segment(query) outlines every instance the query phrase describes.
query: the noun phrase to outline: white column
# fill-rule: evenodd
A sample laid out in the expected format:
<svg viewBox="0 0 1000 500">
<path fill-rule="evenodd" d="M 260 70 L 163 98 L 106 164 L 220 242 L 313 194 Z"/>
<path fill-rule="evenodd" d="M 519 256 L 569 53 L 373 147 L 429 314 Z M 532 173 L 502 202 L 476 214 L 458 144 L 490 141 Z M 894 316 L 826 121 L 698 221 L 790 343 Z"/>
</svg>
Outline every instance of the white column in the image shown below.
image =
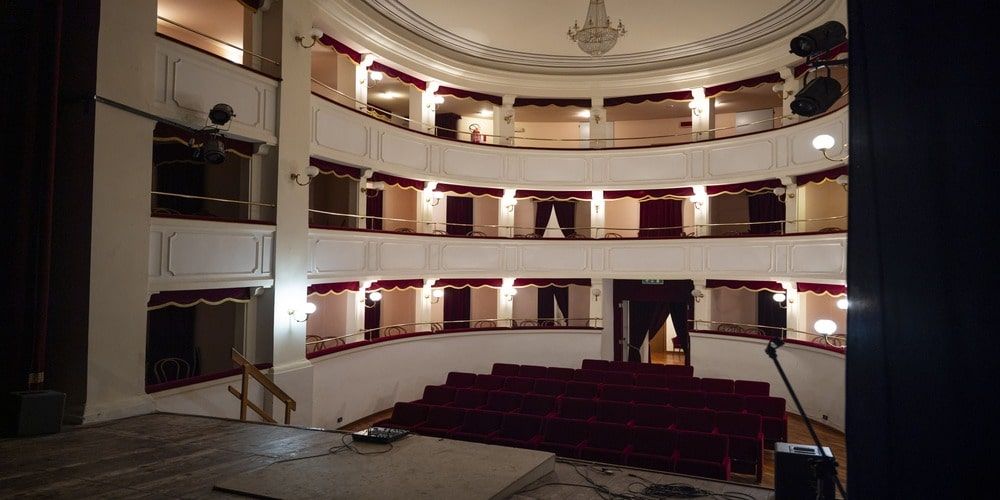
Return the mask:
<svg viewBox="0 0 1000 500">
<path fill-rule="evenodd" d="M 714 329 L 712 313 L 712 295 L 711 290 L 706 287 L 706 280 L 694 280 L 694 289 L 693 294 L 695 298 L 694 311 L 695 329 Z"/>
<path fill-rule="evenodd" d="M 355 221 L 355 227 L 359 228 L 363 228 L 367 227 L 364 217 L 367 215 L 367 198 L 371 195 L 375 195 L 376 193 L 368 191 L 367 185 L 375 172 L 371 169 L 366 168 L 361 170 L 361 177 L 358 182 L 355 196 L 354 213 L 359 216 Z"/>
<path fill-rule="evenodd" d="M 498 220 L 497 224 L 501 226 L 498 230 L 498 236 L 505 237 L 513 237 L 514 233 L 514 208 L 518 202 L 515 197 L 516 189 L 504 189 L 504 193 L 502 197 L 498 202 Z"/>
<path fill-rule="evenodd" d="M 692 140 L 697 141 L 706 140 L 714 138 L 715 133 L 710 131 L 715 128 L 715 102 L 714 98 L 706 98 L 704 88 L 691 89 L 694 98 L 689 104 L 691 112 L 692 128 Z"/>
<path fill-rule="evenodd" d="M 704 186 L 694 186 L 695 193 L 690 199 L 694 206 L 694 223 L 696 227 L 696 236 L 709 236 L 711 233 L 711 227 L 707 225 L 710 223 L 710 200 L 706 193 Z"/>
<path fill-rule="evenodd" d="M 791 108 L 791 103 L 793 102 L 795 94 L 802 89 L 802 80 L 794 77 L 794 67 L 783 67 L 778 69 L 779 75 L 783 78 L 783 82 L 774 86 L 779 89 L 782 99 L 782 120 L 781 125 L 784 126 L 790 125 L 798 122 L 798 116 L 793 114 Z"/>
<path fill-rule="evenodd" d="M 782 177 L 781 181 L 785 190 L 784 194 L 785 210 L 785 233 L 789 234 L 797 232 L 797 223 L 789 221 L 795 221 L 798 217 L 798 209 L 797 205 L 798 201 L 797 190 L 798 187 L 793 177 Z"/>
<path fill-rule="evenodd" d="M 413 86 L 409 86 L 409 129 L 422 132 L 426 131 L 425 116 L 426 107 L 429 102 L 428 93 Z"/>
<path fill-rule="evenodd" d="M 591 201 L 591 223 L 590 238 L 603 238 L 605 232 L 603 228 L 605 224 L 605 202 L 603 196 L 603 190 L 593 190 Z"/>
<path fill-rule="evenodd" d="M 353 91 L 356 109 L 363 111 L 367 111 L 367 106 L 369 75 L 368 69 L 374 60 L 374 57 L 370 54 L 366 54 L 362 60 L 362 62 L 354 67 Z"/>
<path fill-rule="evenodd" d="M 607 121 L 607 117 L 606 110 L 603 103 L 603 97 L 591 97 L 591 104 L 589 121 L 590 131 L 590 135 L 589 148 L 604 148 L 608 146 L 610 142 L 610 126 Z"/>
<path fill-rule="evenodd" d="M 514 146 L 515 126 L 515 111 L 513 106 L 516 96 L 512 95 L 504 95 L 502 98 L 502 105 L 494 108 L 494 126 L 495 144 L 500 144 L 510 146 Z"/>
<path fill-rule="evenodd" d="M 423 287 L 415 295 L 415 311 L 414 322 L 416 323 L 414 331 L 430 331 L 430 323 L 432 320 L 432 305 L 435 300 L 441 300 L 433 298 L 433 286 L 437 279 L 425 279 Z"/>
<path fill-rule="evenodd" d="M 513 326 L 509 321 L 513 316 L 513 302 L 510 295 L 504 293 L 513 290 L 513 283 L 515 278 L 502 278 L 502 285 L 497 294 L 497 312 L 498 326 L 502 327 L 507 326 Z"/>
<path fill-rule="evenodd" d="M 800 307 L 801 303 L 797 287 L 795 282 L 782 282 L 782 285 L 785 290 L 786 298 L 786 327 L 797 330 L 805 331 L 804 325 L 805 315 L 801 314 Z M 789 335 L 794 338 L 797 334 Z"/>
<path fill-rule="evenodd" d="M 420 100 L 421 104 L 420 115 L 420 120 L 423 125 L 423 132 L 430 134 L 435 134 L 437 97 L 435 94 L 439 87 L 439 83 L 432 81 L 427 84 L 426 91 L 420 93 Z M 411 101 L 413 100 L 413 95 L 411 92 Z M 415 118 L 411 113 L 411 120 Z M 413 109 L 411 103 L 411 110 Z"/>
<path fill-rule="evenodd" d="M 366 102 L 367 90 L 367 70 L 354 63 L 355 62 L 346 56 L 338 55 L 336 59 L 337 61 L 337 89 L 344 94 L 352 101 L 343 103 L 355 109 L 363 110 L 364 106 L 354 102 L 354 100 Z M 359 95 L 359 89 L 363 87 L 365 91 L 363 95 Z M 366 81 L 363 85 L 361 82 L 362 79 Z"/>
<path fill-rule="evenodd" d="M 416 199 L 416 211 L 418 223 L 417 228 L 417 232 L 430 234 L 435 229 L 439 227 L 443 229 L 444 226 L 440 224 L 434 224 L 435 220 L 434 208 L 441 204 L 441 199 L 435 199 L 435 193 L 437 185 L 437 181 L 431 181 L 426 184 L 425 188 Z"/>
</svg>

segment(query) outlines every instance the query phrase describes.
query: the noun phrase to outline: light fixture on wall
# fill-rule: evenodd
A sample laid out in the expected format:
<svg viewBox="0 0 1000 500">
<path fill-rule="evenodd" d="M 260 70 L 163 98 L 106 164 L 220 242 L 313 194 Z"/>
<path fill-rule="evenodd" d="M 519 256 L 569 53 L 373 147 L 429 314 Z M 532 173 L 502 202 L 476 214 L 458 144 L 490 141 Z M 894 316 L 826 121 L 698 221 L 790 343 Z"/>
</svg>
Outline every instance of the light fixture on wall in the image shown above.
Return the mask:
<svg viewBox="0 0 1000 500">
<path fill-rule="evenodd" d="M 848 298 L 844 297 L 837 300 L 836 305 L 837 308 L 843 310 L 847 310 L 849 307 L 849 303 Z"/>
<path fill-rule="evenodd" d="M 701 299 L 703 299 L 705 295 L 703 291 L 699 289 L 695 288 L 696 289 L 692 289 L 691 294 L 694 299 L 695 302 L 701 302 Z"/>
<path fill-rule="evenodd" d="M 501 290 L 502 296 L 506 301 L 511 302 L 515 296 L 518 292 L 516 288 L 505 288 Z"/>
<path fill-rule="evenodd" d="M 438 206 L 440 202 L 445 196 L 443 192 L 434 190 L 432 191 L 425 191 L 424 202 L 427 203 L 431 206 Z"/>
<path fill-rule="evenodd" d="M 796 197 L 794 191 L 790 191 L 785 187 L 775 187 L 772 191 L 774 195 L 778 198 L 778 200 L 783 202 L 787 199 L 792 199 Z"/>
<path fill-rule="evenodd" d="M 813 148 L 821 152 L 826 159 L 835 162 L 841 162 L 845 161 L 849 158 L 849 154 L 847 154 L 848 144 L 844 143 L 840 148 L 840 152 L 844 153 L 842 157 L 836 158 L 829 156 L 828 151 L 836 145 L 836 139 L 832 136 L 828 134 L 821 134 L 814 137 L 812 144 Z"/>
<path fill-rule="evenodd" d="M 315 304 L 307 302 L 296 306 L 289 308 L 288 312 L 292 319 L 298 322 L 303 322 L 307 321 L 310 315 L 315 312 L 317 308 Z"/>
<path fill-rule="evenodd" d="M 816 332 L 822 335 L 831 335 L 835 333 L 838 327 L 836 323 L 832 320 L 826 319 L 818 319 L 814 324 L 814 328 Z"/>
<path fill-rule="evenodd" d="M 697 100 L 693 100 L 688 103 L 688 106 L 694 116 L 701 116 L 702 107 L 701 103 Z"/>
<path fill-rule="evenodd" d="M 511 124 L 514 118 L 514 112 L 513 110 L 509 110 L 504 114 L 503 118 L 504 122 L 508 124 Z"/>
<path fill-rule="evenodd" d="M 295 41 L 299 43 L 301 47 L 308 49 L 313 47 L 317 42 L 324 35 L 323 31 L 318 28 L 314 27 L 305 34 L 301 34 L 294 37 Z M 312 40 L 308 45 L 304 42 L 308 39 Z"/>
<path fill-rule="evenodd" d="M 444 295 L 445 293 L 443 289 L 438 288 L 430 291 L 430 293 L 424 295 L 424 298 L 428 300 L 433 304 L 438 303 Z"/>
<path fill-rule="evenodd" d="M 777 293 L 773 293 L 772 298 L 781 308 L 785 309 L 788 304 L 795 303 L 786 293 L 778 292 Z"/>
<path fill-rule="evenodd" d="M 835 179 L 835 182 L 839 185 L 846 191 L 848 191 L 849 177 L 848 175 L 844 174 L 839 176 Z"/>
<path fill-rule="evenodd" d="M 603 55 L 616 45 L 618 38 L 626 35 L 627 31 L 620 19 L 617 26 L 612 26 L 611 21 L 607 14 L 604 0 L 590 0 L 583 28 L 575 21 L 573 26 L 568 29 L 567 34 L 571 41 L 575 42 L 582 51 L 594 57 Z"/>
<path fill-rule="evenodd" d="M 360 189 L 365 195 L 367 197 L 373 198 L 378 196 L 379 192 L 384 190 L 386 186 L 385 182 L 381 181 L 366 181 L 364 186 Z"/>
<path fill-rule="evenodd" d="M 367 293 L 365 297 L 361 300 L 366 308 L 373 308 L 376 304 L 382 300 L 383 296 L 381 292 L 376 290 Z"/>
<path fill-rule="evenodd" d="M 436 106 L 443 104 L 445 100 L 444 96 L 440 95 L 431 95 L 431 96 L 426 106 L 428 109 L 432 109 Z"/>
<path fill-rule="evenodd" d="M 599 288 L 591 288 L 591 293 L 594 298 L 594 302 L 599 301 L 599 297 L 601 296 L 602 292 L 603 291 Z"/>
<path fill-rule="evenodd" d="M 290 175 L 291 179 L 295 181 L 297 185 L 304 186 L 309 185 L 314 178 L 321 172 L 318 168 L 312 165 L 306 167 L 304 174 L 300 173 L 293 173 Z M 304 175 L 306 177 L 306 181 L 302 183 L 301 179 Z"/>
<path fill-rule="evenodd" d="M 504 210 L 508 213 L 512 213 L 514 211 L 518 201 L 516 198 L 503 198 L 502 201 L 502 206 Z"/>
<path fill-rule="evenodd" d="M 365 82 L 368 88 L 372 88 L 379 84 L 384 78 L 384 73 L 380 71 L 368 71 L 366 82 Z"/>
</svg>

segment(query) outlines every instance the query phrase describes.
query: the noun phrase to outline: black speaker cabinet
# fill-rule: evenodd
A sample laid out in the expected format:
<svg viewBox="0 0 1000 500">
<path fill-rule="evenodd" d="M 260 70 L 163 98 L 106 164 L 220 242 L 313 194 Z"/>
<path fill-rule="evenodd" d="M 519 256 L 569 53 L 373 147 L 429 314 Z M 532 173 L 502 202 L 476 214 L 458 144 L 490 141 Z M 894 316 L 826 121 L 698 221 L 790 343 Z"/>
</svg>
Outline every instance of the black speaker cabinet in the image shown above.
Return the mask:
<svg viewBox="0 0 1000 500">
<path fill-rule="evenodd" d="M 832 477 L 823 477 L 817 470 L 817 463 L 822 460 L 818 447 L 812 445 L 794 444 L 778 442 L 775 446 L 775 500 L 796 500 L 809 499 L 834 500 L 834 483 Z M 823 447 L 827 457 L 832 457 L 832 453 L 828 447 Z"/>
<path fill-rule="evenodd" d="M 25 391 L 13 392 L 1 395 L 2 401 L 0 405 L 0 433 L 7 436 L 29 436 L 58 433 L 61 429 L 65 398 L 65 393 L 48 390 L 41 391 Z"/>
</svg>

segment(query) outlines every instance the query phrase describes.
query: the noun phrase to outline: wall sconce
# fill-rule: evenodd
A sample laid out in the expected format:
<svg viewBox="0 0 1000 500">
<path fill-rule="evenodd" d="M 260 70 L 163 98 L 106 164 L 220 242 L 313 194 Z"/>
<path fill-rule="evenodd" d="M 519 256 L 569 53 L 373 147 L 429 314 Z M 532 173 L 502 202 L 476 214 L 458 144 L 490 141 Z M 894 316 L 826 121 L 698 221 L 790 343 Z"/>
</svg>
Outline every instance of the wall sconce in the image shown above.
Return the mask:
<svg viewBox="0 0 1000 500">
<path fill-rule="evenodd" d="M 316 166 L 310 165 L 305 168 L 305 174 L 304 174 L 307 179 L 304 183 L 300 180 L 303 174 L 297 173 L 291 173 L 291 179 L 295 181 L 297 185 L 304 186 L 309 185 L 314 178 L 321 172 Z"/>
<path fill-rule="evenodd" d="M 779 200 L 783 202 L 787 199 L 795 199 L 795 192 L 793 191 L 789 192 L 785 187 L 777 187 L 773 189 L 773 193 Z"/>
<path fill-rule="evenodd" d="M 836 141 L 834 137 L 828 134 L 817 135 L 812 141 L 812 145 L 816 150 L 820 151 L 827 160 L 835 162 L 841 162 L 845 161 L 849 158 L 849 154 L 846 154 L 848 147 L 847 142 L 842 146 L 840 150 L 845 153 L 841 158 L 831 158 L 828 154 L 828 150 L 832 148 L 836 145 Z"/>
<path fill-rule="evenodd" d="M 690 197 L 689 199 L 693 205 L 696 210 L 700 210 L 703 208 L 704 204 L 707 199 L 707 195 L 697 194 Z"/>
<path fill-rule="evenodd" d="M 511 124 L 514 118 L 514 113 L 511 109 L 503 116 L 503 120 L 508 124 Z"/>
<path fill-rule="evenodd" d="M 694 116 L 701 116 L 701 103 L 697 100 L 693 100 L 688 103 L 688 106 Z"/>
<path fill-rule="evenodd" d="M 381 292 L 376 290 L 368 293 L 366 297 L 362 301 L 362 302 L 366 308 L 373 308 L 378 302 L 382 300 L 383 296 Z"/>
<path fill-rule="evenodd" d="M 308 49 L 314 46 L 320 38 L 322 38 L 324 34 L 321 29 L 313 27 L 307 34 L 298 35 L 294 37 L 295 41 L 299 43 L 301 47 Z M 306 39 L 311 39 L 311 43 L 307 45 L 305 42 Z"/>
<path fill-rule="evenodd" d="M 375 58 L 374 54 L 368 53 L 362 55 L 360 63 L 359 61 L 359 66 L 368 69 L 374 62 Z"/>
<path fill-rule="evenodd" d="M 786 293 L 779 292 L 772 295 L 772 299 L 783 309 L 787 308 L 787 304 L 794 303 L 794 300 L 786 295 Z"/>
<path fill-rule="evenodd" d="M 379 71 L 368 71 L 367 78 L 358 82 L 364 84 L 369 88 L 373 88 L 382 81 L 384 77 L 384 73 Z"/>
<path fill-rule="evenodd" d="M 836 332 L 837 328 L 837 324 L 833 321 L 828 319 L 818 319 L 814 324 L 814 330 L 818 333 L 822 335 L 831 335 Z"/>
<path fill-rule="evenodd" d="M 704 292 L 696 288 L 691 290 L 691 294 L 696 302 L 700 302 L 703 297 L 704 299 Z"/>
<path fill-rule="evenodd" d="M 444 193 L 439 191 L 433 191 L 425 192 L 424 201 L 432 206 L 436 206 L 440 204 L 441 199 L 445 197 Z"/>
<path fill-rule="evenodd" d="M 518 292 L 516 288 L 506 288 L 501 291 L 503 297 L 507 302 L 512 302 L 513 298 Z"/>
<path fill-rule="evenodd" d="M 371 182 L 373 181 L 367 181 L 361 189 L 365 196 L 373 198 L 377 196 L 380 191 L 384 191 L 385 187 L 386 187 L 385 182 L 381 181 Z"/>
<path fill-rule="evenodd" d="M 433 289 L 430 294 L 424 295 L 424 299 L 429 299 L 432 304 L 438 303 L 445 293 L 443 289 L 437 288 L 439 289 Z"/>
<path fill-rule="evenodd" d="M 592 288 L 591 291 L 592 296 L 593 295 L 595 303 L 597 301 L 598 301 L 603 291 L 599 288 Z"/>
<path fill-rule="evenodd" d="M 849 303 L 848 299 L 845 297 L 837 300 L 836 305 L 837 308 L 841 310 L 847 310 L 849 307 Z"/>
<path fill-rule="evenodd" d="M 317 308 L 315 304 L 307 302 L 294 307 L 289 308 L 288 312 L 292 319 L 298 322 L 303 322 L 307 321 L 310 315 L 315 312 Z"/>
<path fill-rule="evenodd" d="M 433 108 L 435 106 L 443 104 L 445 101 L 444 96 L 438 95 L 433 95 L 430 100 L 426 107 L 429 109 Z"/>
<path fill-rule="evenodd" d="M 502 206 L 504 210 L 508 213 L 512 213 L 514 211 L 518 201 L 516 198 L 507 198 L 502 200 Z"/>
<path fill-rule="evenodd" d="M 849 176 L 845 174 L 846 175 L 841 175 L 836 178 L 835 181 L 838 184 L 846 191 L 848 191 L 849 177 Z"/>
</svg>

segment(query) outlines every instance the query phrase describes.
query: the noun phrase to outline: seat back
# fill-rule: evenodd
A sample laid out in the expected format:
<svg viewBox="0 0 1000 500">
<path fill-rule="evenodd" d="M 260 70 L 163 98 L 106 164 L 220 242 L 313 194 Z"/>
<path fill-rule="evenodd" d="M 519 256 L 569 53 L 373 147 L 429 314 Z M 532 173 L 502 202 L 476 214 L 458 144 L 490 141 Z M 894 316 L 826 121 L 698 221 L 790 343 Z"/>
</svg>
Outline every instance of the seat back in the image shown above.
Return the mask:
<svg viewBox="0 0 1000 500">
<path fill-rule="evenodd" d="M 563 394 L 567 397 L 582 398 L 593 398 L 597 396 L 598 388 L 598 384 L 584 382 L 571 381 L 567 382 L 565 390 Z"/>
<path fill-rule="evenodd" d="M 508 376 L 517 376 L 519 368 L 519 365 L 514 364 L 498 363 L 494 363 L 492 368 L 491 375 Z"/>
<path fill-rule="evenodd" d="M 609 368 L 609 363 L 607 360 L 591 359 L 584 359 L 581 364 L 581 368 L 587 370 L 597 370 L 604 371 Z"/>
<path fill-rule="evenodd" d="M 669 456 L 673 453 L 676 446 L 676 432 L 665 428 L 635 426 L 632 431 L 632 439 L 633 451 L 641 453 L 665 456 Z"/>
<path fill-rule="evenodd" d="M 664 405 L 654 404 L 634 403 L 631 409 L 632 420 L 636 426 L 655 427 L 669 427 L 675 422 L 676 416 L 676 410 L 672 407 Z"/>
<path fill-rule="evenodd" d="M 555 397 L 538 394 L 524 394 L 521 403 L 518 413 L 543 416 L 547 415 L 555 410 Z"/>
<path fill-rule="evenodd" d="M 674 390 L 670 390 L 670 404 L 675 407 L 694 408 L 705 408 L 705 393 L 698 391 Z"/>
<path fill-rule="evenodd" d="M 421 427 L 437 429 L 450 429 L 460 427 L 463 423 L 466 413 L 464 409 L 451 407 L 437 406 L 433 406 L 428 409 L 427 420 Z"/>
<path fill-rule="evenodd" d="M 785 416 L 786 403 L 784 398 L 765 396 L 747 396 L 745 399 L 745 407 L 747 412 L 760 415 L 765 417 L 780 418 Z"/>
<path fill-rule="evenodd" d="M 588 427 L 586 421 L 568 419 L 554 418 L 550 418 L 545 421 L 543 436 L 543 442 L 556 443 L 571 445 L 577 445 L 587 439 L 588 433 Z"/>
<path fill-rule="evenodd" d="M 736 394 L 716 393 L 706 393 L 706 406 L 711 409 L 718 411 L 742 412 L 744 408 L 744 396 Z"/>
<path fill-rule="evenodd" d="M 558 417 L 566 419 L 587 420 L 596 415 L 596 404 L 594 400 L 590 399 L 564 397 L 559 399 L 558 404 Z"/>
<path fill-rule="evenodd" d="M 474 387 L 485 390 L 498 390 L 502 388 L 505 382 L 505 377 L 497 375 L 481 374 L 476 376 Z"/>
<path fill-rule="evenodd" d="M 677 443 L 676 448 L 680 459 L 692 459 L 718 463 L 724 461 L 728 455 L 728 439 L 723 435 L 689 431 L 677 431 Z"/>
<path fill-rule="evenodd" d="M 518 372 L 518 376 L 522 377 L 535 378 L 544 378 L 546 373 L 547 368 L 543 366 L 531 365 L 521 365 Z"/>
<path fill-rule="evenodd" d="M 507 412 L 517 410 L 521 403 L 522 395 L 518 393 L 503 391 L 490 391 L 487 396 L 486 409 L 501 412 Z"/>
<path fill-rule="evenodd" d="M 632 405 L 627 402 L 599 400 L 596 404 L 596 420 L 602 422 L 606 422 L 624 424 L 628 423 L 631 419 L 631 413 Z"/>
<path fill-rule="evenodd" d="M 454 387 L 429 385 L 425 387 L 421 401 L 422 403 L 430 405 L 443 405 L 453 401 L 456 390 Z"/>
<path fill-rule="evenodd" d="M 635 363 L 627 361 L 609 361 L 609 369 L 612 371 L 622 371 L 631 373 L 639 363 Z"/>
<path fill-rule="evenodd" d="M 539 433 L 544 419 L 538 416 L 512 413 L 508 413 L 503 416 L 503 420 L 498 435 L 505 438 L 513 439 L 526 440 L 531 438 Z"/>
<path fill-rule="evenodd" d="M 481 389 L 469 388 L 461 388 L 456 391 L 452 406 L 458 408 L 464 408 L 469 409 L 474 408 L 478 408 L 485 405 L 487 397 L 487 391 Z"/>
<path fill-rule="evenodd" d="M 574 374 L 576 370 L 571 368 L 557 367 L 547 367 L 545 378 L 557 380 L 569 381 L 573 379 Z"/>
<path fill-rule="evenodd" d="M 635 367 L 634 372 L 638 374 L 640 373 L 662 375 L 664 372 L 663 366 L 665 365 L 650 363 L 640 363 Z"/>
<path fill-rule="evenodd" d="M 446 386 L 458 388 L 467 387 L 471 387 L 475 385 L 476 374 L 463 372 L 451 372 L 447 375 Z"/>
<path fill-rule="evenodd" d="M 531 392 L 534 386 L 535 379 L 521 377 L 506 377 L 504 384 L 503 389 L 510 392 L 525 393 Z"/>
<path fill-rule="evenodd" d="M 665 405 L 670 403 L 670 391 L 665 389 L 650 387 L 635 387 L 633 390 L 633 400 L 636 402 L 651 404 Z"/>
<path fill-rule="evenodd" d="M 584 369 L 574 371 L 574 380 L 576 381 L 594 383 L 602 383 L 604 371 Z"/>
<path fill-rule="evenodd" d="M 614 401 L 632 402 L 633 398 L 633 386 L 617 385 L 605 385 L 600 387 L 600 399 Z"/>
<path fill-rule="evenodd" d="M 671 376 L 693 376 L 693 366 L 687 365 L 664 365 L 663 371 L 664 375 Z"/>
<path fill-rule="evenodd" d="M 678 390 L 701 391 L 701 378 L 690 376 L 668 376 L 666 379 L 666 387 L 672 390 Z"/>
<path fill-rule="evenodd" d="M 423 404 L 408 402 L 399 402 L 394 405 L 393 412 L 389 423 L 407 426 L 411 426 L 419 424 L 426 420 L 429 407 Z"/>
<path fill-rule="evenodd" d="M 715 427 L 715 411 L 707 409 L 677 408 L 676 415 L 675 428 L 679 430 L 693 431 L 697 431 L 709 433 L 713 431 Z"/>
<path fill-rule="evenodd" d="M 626 425 L 613 423 L 596 422 L 588 424 L 588 430 L 587 447 L 622 451 L 631 443 L 631 431 Z"/>
<path fill-rule="evenodd" d="M 543 394 L 553 396 L 558 396 L 563 394 L 566 386 L 566 382 L 560 380 L 542 379 L 536 379 L 532 392 L 538 394 Z"/>
<path fill-rule="evenodd" d="M 716 413 L 716 425 L 719 433 L 734 436 L 742 436 L 755 438 L 761 435 L 762 429 L 761 419 L 760 415 L 748 413 L 739 413 L 722 411 Z"/>
<path fill-rule="evenodd" d="M 664 388 L 666 387 L 667 377 L 661 374 L 645 373 L 636 373 L 635 378 L 634 385 L 638 386 Z"/>
<path fill-rule="evenodd" d="M 602 383 L 606 384 L 623 385 L 634 385 L 634 374 L 631 372 L 608 371 L 603 373 L 602 379 Z"/>
<path fill-rule="evenodd" d="M 701 378 L 701 390 L 713 393 L 734 393 L 734 381 L 730 379 L 706 378 Z"/>
<path fill-rule="evenodd" d="M 768 396 L 770 384 L 768 382 L 741 380 L 736 380 L 734 383 L 734 391 L 736 394 L 757 396 Z"/>
<path fill-rule="evenodd" d="M 503 419 L 504 413 L 495 411 L 473 410 L 468 410 L 466 414 L 465 419 L 461 427 L 461 431 L 469 433 L 480 434 L 488 434 L 500 429 Z"/>
</svg>

